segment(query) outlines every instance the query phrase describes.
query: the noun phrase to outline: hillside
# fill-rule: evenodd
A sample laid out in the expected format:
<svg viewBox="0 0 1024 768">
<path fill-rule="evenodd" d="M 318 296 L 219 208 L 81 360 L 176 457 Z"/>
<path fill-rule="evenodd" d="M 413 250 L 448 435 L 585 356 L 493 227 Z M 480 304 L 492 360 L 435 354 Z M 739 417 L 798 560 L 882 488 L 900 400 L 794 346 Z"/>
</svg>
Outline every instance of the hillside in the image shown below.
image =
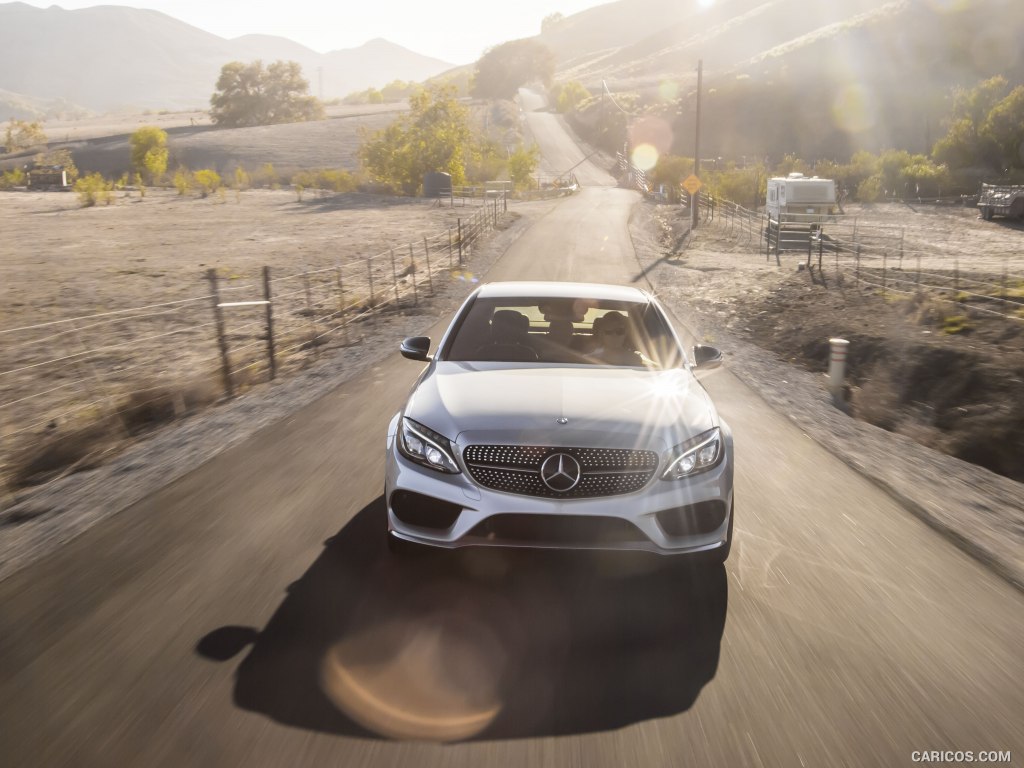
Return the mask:
<svg viewBox="0 0 1024 768">
<path fill-rule="evenodd" d="M 654 0 L 622 0 L 567 18 L 539 37 L 559 52 L 558 80 L 578 80 L 596 93 L 604 80 L 613 91 L 638 93 L 646 107 L 669 121 L 677 139 L 672 151 L 692 154 L 696 61 L 704 60 L 705 85 L 704 118 L 706 156 L 773 155 L 794 152 L 810 157 L 846 157 L 855 149 L 903 148 L 916 152 L 927 151 L 942 132 L 951 92 L 1000 73 L 1013 83 L 1024 83 L 1024 6 L 1000 0 L 963 0 L 955 4 L 920 0 L 846 0 L 811 4 L 797 0 L 722 0 L 706 8 L 694 1 L 675 5 Z M 682 98 L 666 100 L 660 87 L 668 81 Z"/>
<path fill-rule="evenodd" d="M 31 118 L 54 114 L 64 104 L 97 112 L 128 108 L 177 109 L 206 107 L 221 67 L 230 60 L 298 60 L 314 94 L 330 99 L 396 79 L 421 81 L 452 66 L 377 38 L 359 47 L 320 54 L 284 38 L 252 34 L 229 41 L 158 12 L 108 5 L 69 11 L 56 6 L 40 9 L 19 2 L 0 4 L 0 29 L 4 29 L 4 45 L 0 47 L 0 121 L 12 117 Z"/>
</svg>

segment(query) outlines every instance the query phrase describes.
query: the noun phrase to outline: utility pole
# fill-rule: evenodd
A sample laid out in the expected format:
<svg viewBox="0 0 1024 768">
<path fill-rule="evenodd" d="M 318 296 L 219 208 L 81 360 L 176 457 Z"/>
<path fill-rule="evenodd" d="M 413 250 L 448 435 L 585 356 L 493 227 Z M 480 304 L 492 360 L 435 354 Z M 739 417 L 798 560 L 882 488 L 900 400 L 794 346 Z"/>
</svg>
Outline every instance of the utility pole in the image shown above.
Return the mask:
<svg viewBox="0 0 1024 768">
<path fill-rule="evenodd" d="M 699 178 L 700 170 L 700 141 L 702 74 L 702 60 L 698 60 L 697 77 L 696 113 L 695 128 L 694 174 Z M 699 213 L 698 209 L 699 191 L 691 195 L 691 230 L 696 229 L 698 225 Z"/>
</svg>

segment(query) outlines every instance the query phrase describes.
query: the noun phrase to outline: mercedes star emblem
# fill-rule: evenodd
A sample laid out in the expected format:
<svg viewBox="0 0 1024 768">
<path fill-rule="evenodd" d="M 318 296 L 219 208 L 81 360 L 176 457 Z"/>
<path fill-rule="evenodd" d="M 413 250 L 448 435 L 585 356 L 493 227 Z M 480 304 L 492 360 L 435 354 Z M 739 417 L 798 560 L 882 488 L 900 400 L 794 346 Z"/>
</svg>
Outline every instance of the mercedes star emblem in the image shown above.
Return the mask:
<svg viewBox="0 0 1024 768">
<path fill-rule="evenodd" d="M 557 423 L 561 425 L 567 424 L 569 420 L 568 419 L 567 417 L 558 417 L 556 420 Z"/>
<path fill-rule="evenodd" d="M 556 453 L 547 457 L 541 465 L 540 470 L 541 479 L 548 488 L 554 491 L 562 493 L 572 490 L 580 481 L 582 472 L 579 462 L 571 455 L 564 453 Z"/>
</svg>

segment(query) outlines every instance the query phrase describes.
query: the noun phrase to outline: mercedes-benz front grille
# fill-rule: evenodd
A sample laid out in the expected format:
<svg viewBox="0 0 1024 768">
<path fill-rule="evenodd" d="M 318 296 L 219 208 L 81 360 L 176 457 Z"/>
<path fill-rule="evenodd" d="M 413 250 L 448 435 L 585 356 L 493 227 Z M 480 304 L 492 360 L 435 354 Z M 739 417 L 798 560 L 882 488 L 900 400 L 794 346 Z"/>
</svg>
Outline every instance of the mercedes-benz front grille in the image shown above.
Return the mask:
<svg viewBox="0 0 1024 768">
<path fill-rule="evenodd" d="M 470 445 L 462 453 L 472 479 L 488 488 L 514 494 L 558 498 L 582 498 L 618 495 L 637 491 L 650 481 L 658 467 L 658 455 L 652 450 L 494 445 Z"/>
</svg>

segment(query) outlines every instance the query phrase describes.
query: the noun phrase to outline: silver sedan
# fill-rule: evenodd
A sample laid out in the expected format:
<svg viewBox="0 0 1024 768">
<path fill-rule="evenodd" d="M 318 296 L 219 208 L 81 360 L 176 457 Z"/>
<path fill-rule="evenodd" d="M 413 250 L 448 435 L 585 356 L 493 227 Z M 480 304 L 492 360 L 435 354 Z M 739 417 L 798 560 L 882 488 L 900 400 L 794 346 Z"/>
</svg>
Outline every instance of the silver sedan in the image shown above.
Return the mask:
<svg viewBox="0 0 1024 768">
<path fill-rule="evenodd" d="M 668 555 L 695 555 L 719 563 L 729 556 L 733 527 L 733 446 L 731 434 L 693 370 L 719 366 L 722 354 L 712 347 L 697 345 L 688 356 L 656 299 L 640 289 L 607 285 L 547 282 L 507 282 L 482 285 L 464 302 L 432 356 L 429 337 L 406 338 L 401 349 L 403 356 L 428 363 L 406 403 L 388 426 L 385 490 L 390 548 L 488 546 L 579 549 L 641 550 Z"/>
</svg>

